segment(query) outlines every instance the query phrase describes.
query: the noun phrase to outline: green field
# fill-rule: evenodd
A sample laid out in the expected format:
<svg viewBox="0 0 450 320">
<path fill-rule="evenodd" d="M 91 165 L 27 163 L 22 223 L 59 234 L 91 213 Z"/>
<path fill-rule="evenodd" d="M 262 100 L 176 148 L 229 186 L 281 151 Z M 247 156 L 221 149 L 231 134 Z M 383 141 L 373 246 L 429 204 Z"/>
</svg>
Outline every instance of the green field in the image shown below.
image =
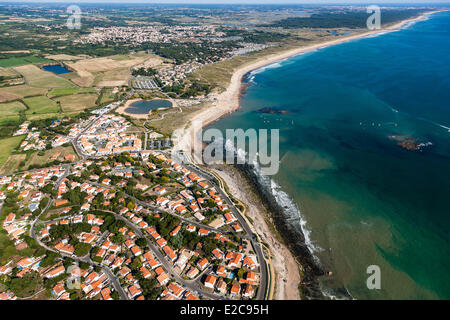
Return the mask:
<svg viewBox="0 0 450 320">
<path fill-rule="evenodd" d="M 12 116 L 8 117 L 0 118 L 0 125 L 1 127 L 9 125 L 14 125 L 16 124 L 20 121 L 20 117 L 18 116 Z"/>
<path fill-rule="evenodd" d="M 55 89 L 52 89 L 48 94 L 49 97 L 51 98 L 56 96 L 73 95 L 71 94 L 82 93 L 96 93 L 96 90 L 93 88 L 59 88 Z"/>
<path fill-rule="evenodd" d="M 1 168 L 8 158 L 13 150 L 17 147 L 23 139 L 25 137 L 21 136 L 15 136 L 17 137 L 13 137 L 2 139 L 0 141 L 0 150 L 2 150 L 2 152 L 0 152 L 0 168 Z"/>
<path fill-rule="evenodd" d="M 32 63 L 39 63 L 50 62 L 54 60 L 51 60 L 34 56 L 30 56 L 28 57 L 9 58 L 7 59 L 0 59 L 0 67 L 11 67 L 20 66 Z"/>
<path fill-rule="evenodd" d="M 25 111 L 26 110 L 26 106 L 22 103 L 19 101 L 14 101 L 12 102 L 4 103 L 0 103 L 0 119 L 9 118 L 13 117 L 18 116 L 21 111 Z"/>
<path fill-rule="evenodd" d="M 38 96 L 36 97 L 24 98 L 23 101 L 28 107 L 29 109 L 24 113 L 27 115 L 38 114 L 57 113 L 59 112 L 59 108 L 56 102 L 44 96 Z"/>
</svg>

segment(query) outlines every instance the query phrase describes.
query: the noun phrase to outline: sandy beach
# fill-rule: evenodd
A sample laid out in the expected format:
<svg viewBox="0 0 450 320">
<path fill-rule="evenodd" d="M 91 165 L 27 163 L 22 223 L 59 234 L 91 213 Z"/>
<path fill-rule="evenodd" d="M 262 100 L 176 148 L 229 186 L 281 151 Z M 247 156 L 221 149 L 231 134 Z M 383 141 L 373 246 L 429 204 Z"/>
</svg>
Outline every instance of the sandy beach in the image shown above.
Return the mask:
<svg viewBox="0 0 450 320">
<path fill-rule="evenodd" d="M 239 96 L 243 77 L 248 73 L 263 67 L 294 56 L 327 47 L 351 41 L 380 33 L 385 33 L 390 31 L 394 31 L 401 28 L 407 24 L 424 19 L 430 15 L 440 11 L 431 11 L 414 18 L 408 19 L 390 26 L 377 30 L 369 31 L 354 35 L 344 37 L 334 40 L 284 51 L 271 55 L 269 55 L 251 63 L 243 65 L 234 72 L 229 85 L 225 91 L 216 95 L 215 100 L 210 107 L 200 111 L 194 117 L 196 121 L 201 121 L 204 127 L 215 121 L 223 116 L 232 112 L 239 108 Z M 187 128 L 178 128 L 184 130 L 184 134 L 178 145 L 181 150 L 190 151 L 193 139 L 193 128 L 189 125 Z"/>
<path fill-rule="evenodd" d="M 117 113 L 126 115 L 130 116 L 134 118 L 141 119 L 146 119 L 148 118 L 148 114 L 135 114 L 127 113 L 126 110 L 128 108 L 134 103 L 138 101 L 140 101 L 143 99 L 131 99 L 133 100 L 128 100 L 124 105 L 117 108 L 116 111 Z"/>
<path fill-rule="evenodd" d="M 239 98 L 243 77 L 248 73 L 252 71 L 274 63 L 300 54 L 343 43 L 373 35 L 397 30 L 408 24 L 424 19 L 428 16 L 439 11 L 432 11 L 415 18 L 409 19 L 378 30 L 369 31 L 333 40 L 280 52 L 273 55 L 269 55 L 251 63 L 242 66 L 236 70 L 232 76 L 230 83 L 226 90 L 216 96 L 211 106 L 200 111 L 194 115 L 192 120 L 199 121 L 205 126 L 230 113 L 239 108 Z M 264 219 L 264 213 L 261 208 L 255 201 L 249 198 L 247 193 L 238 179 L 237 174 L 231 174 L 228 172 L 217 172 L 222 177 L 229 187 L 232 194 L 248 205 L 251 218 L 256 221 L 255 228 L 262 240 L 267 243 L 272 254 L 272 265 L 276 274 L 276 283 L 274 299 L 281 300 L 292 300 L 299 299 L 298 285 L 300 282 L 299 267 L 295 259 L 286 246 L 277 239 L 271 232 Z M 194 136 L 194 129 L 190 122 L 186 128 L 179 128 L 183 133 L 175 149 L 182 150 L 187 154 L 191 154 Z M 193 159 L 198 163 L 198 159 Z"/>
</svg>

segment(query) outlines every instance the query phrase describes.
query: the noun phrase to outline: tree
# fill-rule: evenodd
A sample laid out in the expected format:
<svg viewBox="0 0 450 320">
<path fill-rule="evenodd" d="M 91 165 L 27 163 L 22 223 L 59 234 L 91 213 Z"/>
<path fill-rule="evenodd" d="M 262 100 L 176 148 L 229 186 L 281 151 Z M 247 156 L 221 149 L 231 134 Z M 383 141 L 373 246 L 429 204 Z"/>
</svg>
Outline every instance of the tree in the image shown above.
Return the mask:
<svg viewBox="0 0 450 320">
<path fill-rule="evenodd" d="M 142 249 L 146 247 L 147 243 L 148 242 L 144 239 L 146 238 L 140 238 L 135 241 L 136 245 L 137 245 Z"/>
<path fill-rule="evenodd" d="M 120 300 L 120 296 L 118 292 L 117 291 L 113 291 L 111 294 L 111 298 L 114 300 Z"/>
<path fill-rule="evenodd" d="M 91 249 L 92 248 L 90 244 L 80 242 L 75 245 L 75 249 L 74 254 L 80 257 L 87 255 Z"/>
<path fill-rule="evenodd" d="M 27 297 L 33 295 L 42 284 L 42 280 L 38 273 L 34 271 L 26 274 L 21 278 L 14 278 L 8 283 L 8 287 L 19 297 Z"/>
</svg>

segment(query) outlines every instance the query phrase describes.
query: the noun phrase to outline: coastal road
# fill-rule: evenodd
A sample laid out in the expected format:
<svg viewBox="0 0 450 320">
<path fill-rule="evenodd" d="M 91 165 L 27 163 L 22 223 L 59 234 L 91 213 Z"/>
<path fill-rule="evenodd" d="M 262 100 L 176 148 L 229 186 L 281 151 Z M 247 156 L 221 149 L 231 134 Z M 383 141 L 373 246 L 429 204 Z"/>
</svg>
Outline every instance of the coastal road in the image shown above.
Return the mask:
<svg viewBox="0 0 450 320">
<path fill-rule="evenodd" d="M 242 226 L 245 232 L 249 235 L 249 239 L 251 244 L 254 251 L 257 256 L 260 267 L 260 271 L 261 275 L 260 284 L 256 300 L 264 300 L 268 286 L 267 279 L 268 272 L 265 258 L 261 247 L 258 242 L 258 237 L 252 230 L 248 224 L 246 220 L 237 209 L 234 204 L 231 200 L 226 192 L 215 181 L 215 176 L 212 174 L 202 169 L 197 166 L 190 164 L 184 164 L 188 169 L 194 172 L 199 176 L 205 178 L 213 184 L 213 185 L 218 191 L 223 199 L 224 199 L 234 215 Z"/>
</svg>

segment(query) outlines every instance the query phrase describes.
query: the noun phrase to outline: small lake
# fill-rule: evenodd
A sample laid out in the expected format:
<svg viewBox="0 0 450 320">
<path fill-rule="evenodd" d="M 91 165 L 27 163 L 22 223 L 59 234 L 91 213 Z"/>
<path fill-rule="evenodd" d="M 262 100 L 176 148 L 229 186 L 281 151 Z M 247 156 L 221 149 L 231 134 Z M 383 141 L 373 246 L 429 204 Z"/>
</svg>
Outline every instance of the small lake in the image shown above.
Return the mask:
<svg viewBox="0 0 450 320">
<path fill-rule="evenodd" d="M 137 101 L 133 103 L 125 110 L 127 113 L 134 114 L 147 114 L 152 110 L 154 110 L 164 108 L 168 108 L 172 107 L 172 102 L 165 100 L 160 99 L 157 99 L 153 100 L 149 100 L 151 101 L 145 100 Z"/>
<path fill-rule="evenodd" d="M 47 65 L 42 67 L 43 70 L 51 72 L 55 74 L 63 74 L 70 73 L 71 71 L 65 67 L 61 65 Z"/>
</svg>

